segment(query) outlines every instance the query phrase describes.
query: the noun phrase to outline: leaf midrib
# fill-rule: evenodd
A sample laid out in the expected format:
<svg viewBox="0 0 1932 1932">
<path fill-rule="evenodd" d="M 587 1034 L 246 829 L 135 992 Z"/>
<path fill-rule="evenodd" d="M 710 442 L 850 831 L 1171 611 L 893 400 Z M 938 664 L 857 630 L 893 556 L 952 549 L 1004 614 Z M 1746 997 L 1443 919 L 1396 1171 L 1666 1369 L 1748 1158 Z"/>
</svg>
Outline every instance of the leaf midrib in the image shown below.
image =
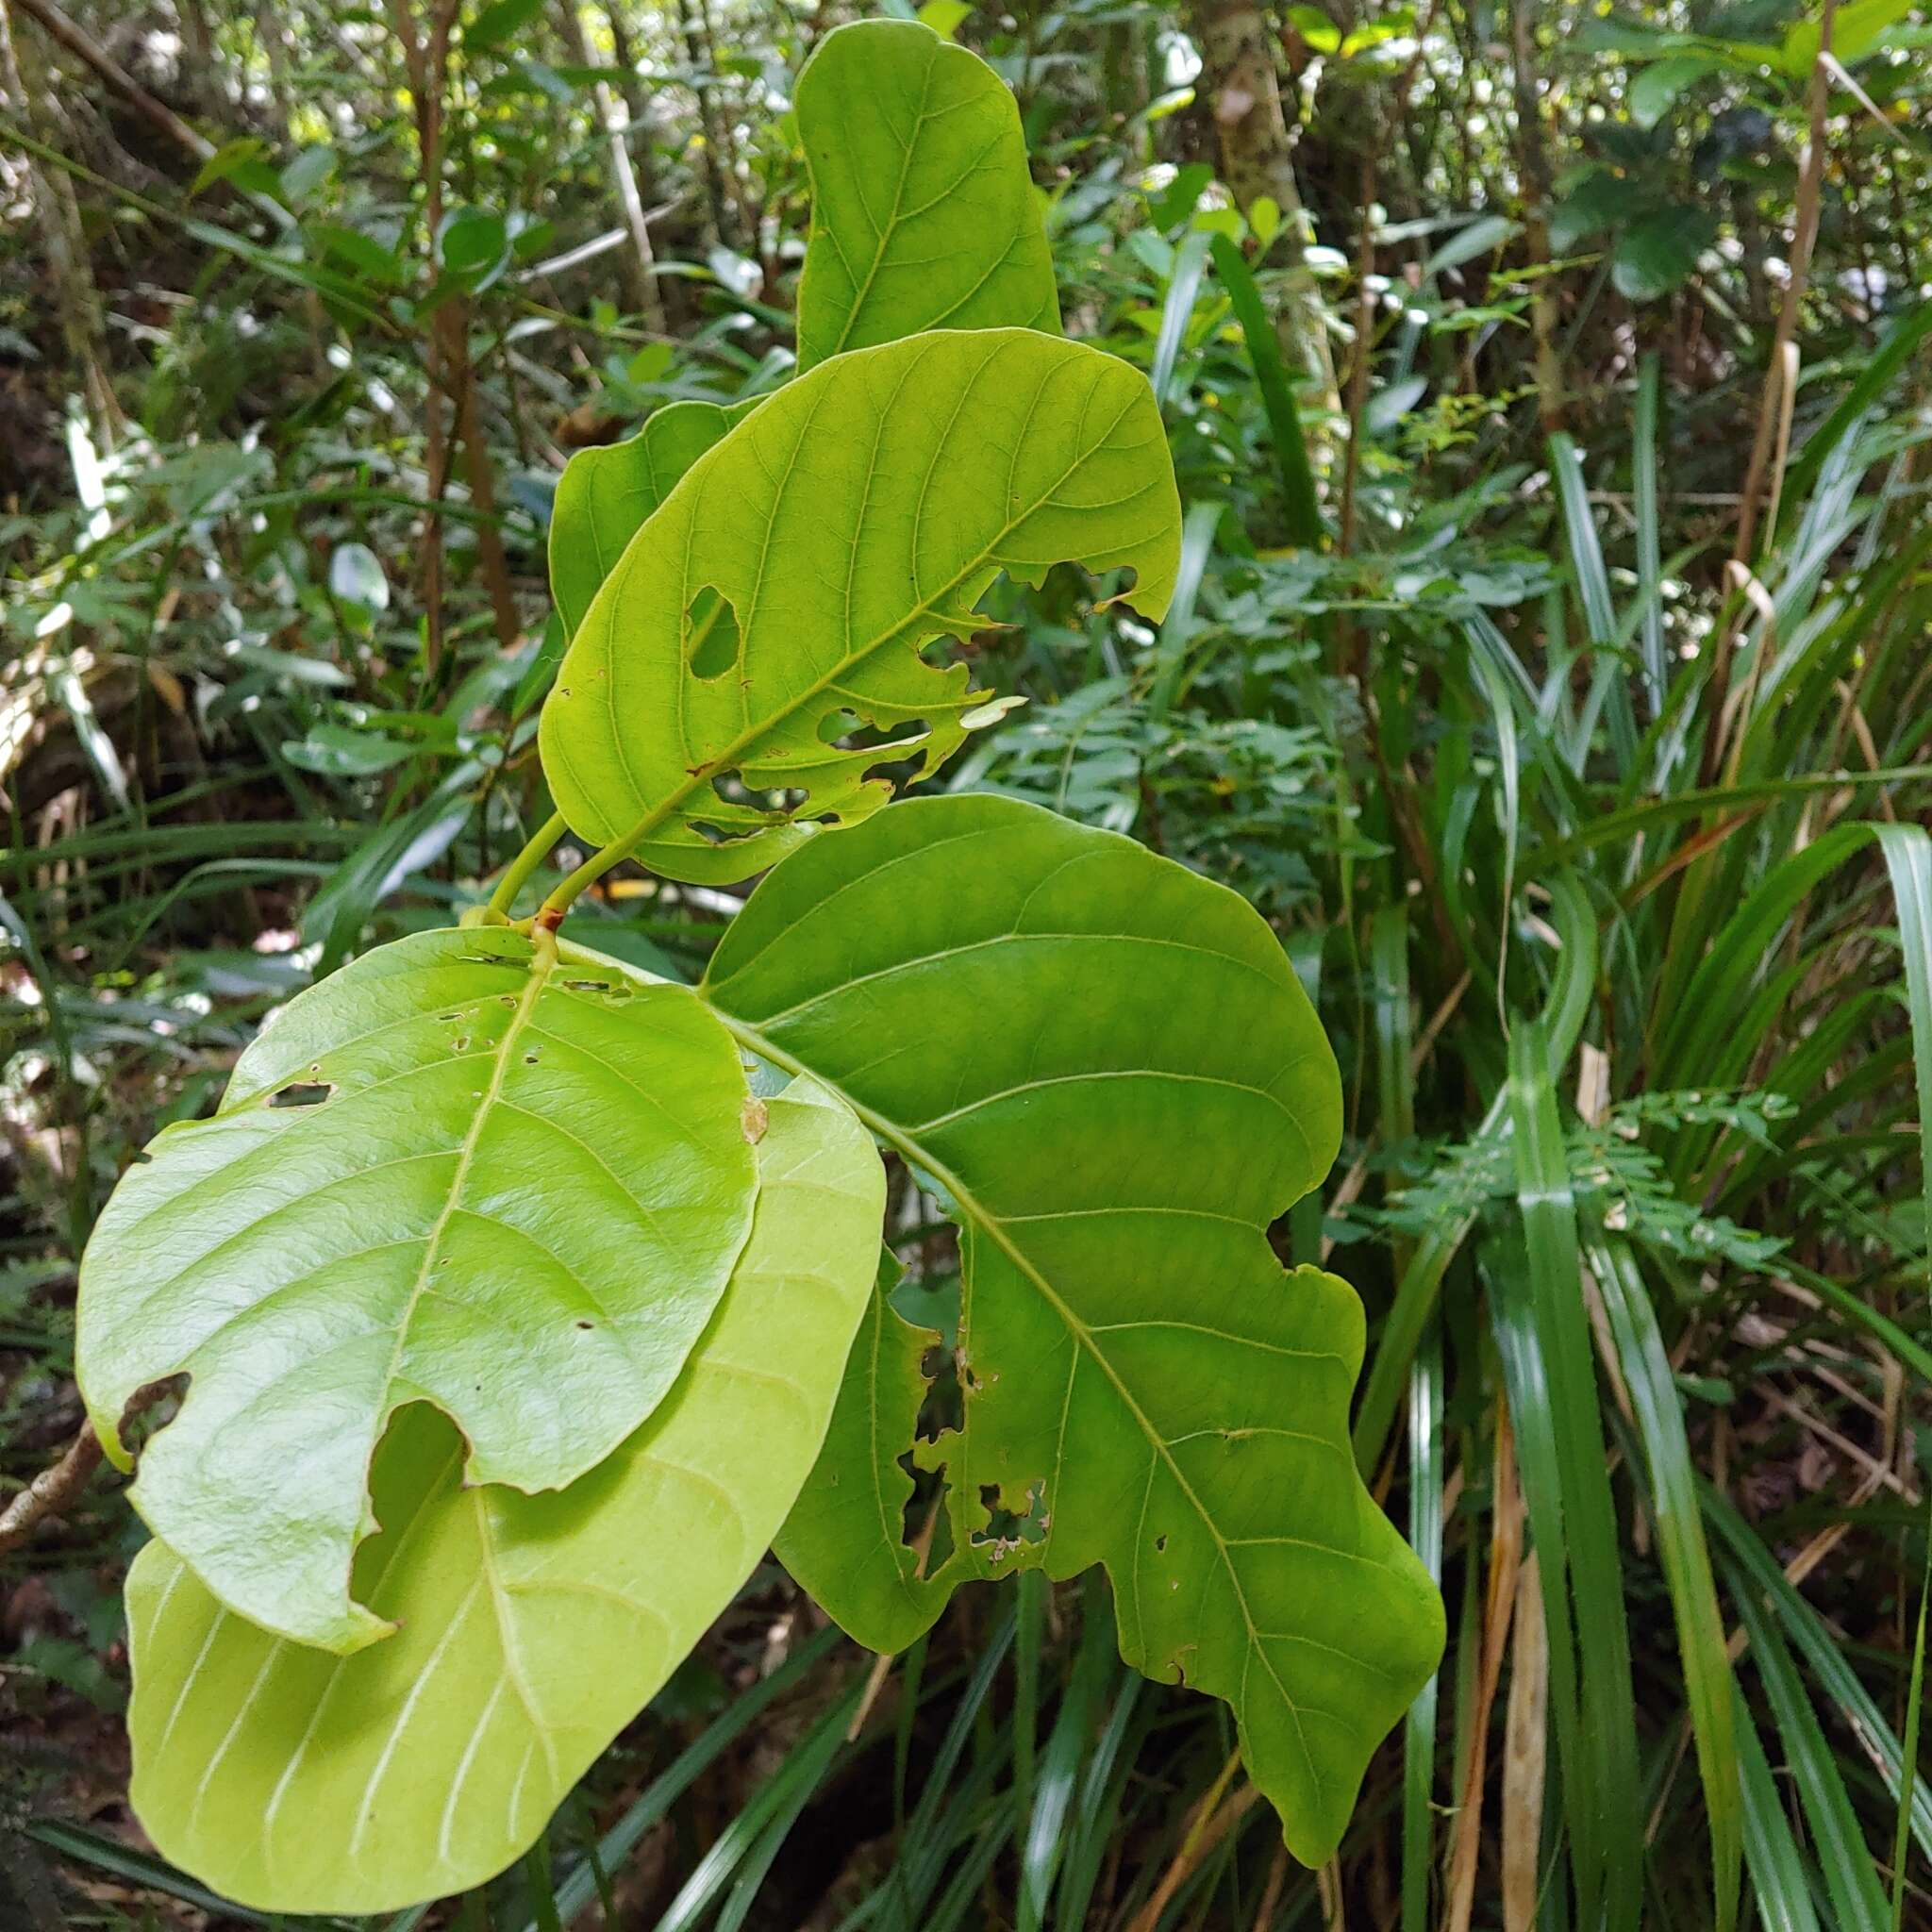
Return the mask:
<svg viewBox="0 0 1932 1932">
<path fill-rule="evenodd" d="M 843 352 L 886 255 L 891 238 L 896 232 L 907 182 L 910 175 L 919 134 L 925 122 L 932 77 L 939 62 L 939 51 L 935 48 L 923 75 L 919 106 L 910 133 L 903 144 L 903 158 L 895 185 L 892 208 L 883 226 L 875 225 L 876 243 L 864 282 L 857 291 L 831 355 Z"/>
<path fill-rule="evenodd" d="M 537 1006 L 559 959 L 554 935 L 541 931 L 535 936 L 525 986 L 497 1047 L 489 1085 L 478 1102 L 458 1153 L 457 1163 L 438 1218 L 429 1230 L 417 1277 L 397 1318 L 395 1342 L 383 1384 L 385 1404 L 396 1382 L 417 1307 L 427 1289 L 448 1224 L 458 1210 L 475 1152 L 491 1114 L 501 1098 L 514 1049 L 532 1020 Z"/>
<path fill-rule="evenodd" d="M 723 1024 L 753 1053 L 796 1074 L 814 1078 L 834 1091 L 869 1129 L 917 1168 L 931 1175 L 946 1191 L 961 1214 L 989 1236 L 1055 1312 L 1077 1345 L 1097 1365 L 1149 1444 L 1153 1461 L 1163 1464 L 1211 1538 L 1236 1598 L 1247 1636 L 1250 1657 L 1257 1655 L 1290 1712 L 1312 1788 L 1318 1794 L 1326 1788 L 1302 1725 L 1300 1707 L 1268 1655 L 1225 1538 L 1170 1452 L 1170 1447 L 1093 1339 L 1092 1332 L 1054 1289 L 1035 1263 L 1011 1240 L 1001 1218 L 983 1206 L 960 1178 L 901 1126 L 865 1106 L 830 1075 L 788 1053 L 758 1029 L 713 1006 Z M 1237 1704 L 1245 1722 L 1245 1668 Z"/>
</svg>

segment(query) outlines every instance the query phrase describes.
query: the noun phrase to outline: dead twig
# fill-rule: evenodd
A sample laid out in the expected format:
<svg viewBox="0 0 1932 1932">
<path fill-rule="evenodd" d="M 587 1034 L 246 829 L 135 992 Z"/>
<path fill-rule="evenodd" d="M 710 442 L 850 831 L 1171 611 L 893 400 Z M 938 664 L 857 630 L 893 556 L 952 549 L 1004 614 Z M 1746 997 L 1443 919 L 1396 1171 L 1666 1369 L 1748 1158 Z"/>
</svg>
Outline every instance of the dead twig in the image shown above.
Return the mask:
<svg viewBox="0 0 1932 1932">
<path fill-rule="evenodd" d="M 105 1456 L 101 1441 L 92 1424 L 83 1424 L 60 1459 L 33 1479 L 0 1510 L 0 1557 L 25 1541 L 43 1520 L 62 1514 L 78 1500 Z M 157 1400 L 167 1385 L 156 1382 L 138 1390 L 124 1410 L 122 1430 Z"/>
</svg>

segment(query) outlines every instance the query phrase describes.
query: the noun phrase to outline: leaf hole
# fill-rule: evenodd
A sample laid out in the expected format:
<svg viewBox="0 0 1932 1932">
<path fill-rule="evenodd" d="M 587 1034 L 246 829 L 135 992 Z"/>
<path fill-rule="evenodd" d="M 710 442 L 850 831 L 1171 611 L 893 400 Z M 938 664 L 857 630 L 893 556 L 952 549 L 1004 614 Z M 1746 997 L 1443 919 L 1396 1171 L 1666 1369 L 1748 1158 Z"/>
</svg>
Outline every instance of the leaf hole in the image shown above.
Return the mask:
<svg viewBox="0 0 1932 1932">
<path fill-rule="evenodd" d="M 742 642 L 736 610 L 714 586 L 701 587 L 689 607 L 684 621 L 683 643 L 685 658 L 693 675 L 702 680 L 712 680 L 727 675 L 739 661 Z"/>
<path fill-rule="evenodd" d="M 269 1097 L 267 1105 L 273 1108 L 313 1107 L 326 1102 L 337 1091 L 333 1083 L 311 1081 L 288 1083 Z"/>
<path fill-rule="evenodd" d="M 723 803 L 752 808 L 781 817 L 791 815 L 806 804 L 809 794 L 804 788 L 777 787 L 761 790 L 749 787 L 735 771 L 713 774 L 711 781 L 713 791 Z"/>
<path fill-rule="evenodd" d="M 1157 1553 L 1164 1553 L 1168 1545 L 1168 1536 L 1163 1533 L 1156 1537 L 1154 1546 Z"/>
<path fill-rule="evenodd" d="M 535 1065 L 539 1063 L 540 1055 L 533 1051 L 525 1054 L 523 1058 L 525 1065 Z"/>
<path fill-rule="evenodd" d="M 579 1330 L 586 1331 L 592 1330 L 595 1326 L 594 1323 L 587 1319 L 579 1319 L 575 1325 Z"/>
</svg>

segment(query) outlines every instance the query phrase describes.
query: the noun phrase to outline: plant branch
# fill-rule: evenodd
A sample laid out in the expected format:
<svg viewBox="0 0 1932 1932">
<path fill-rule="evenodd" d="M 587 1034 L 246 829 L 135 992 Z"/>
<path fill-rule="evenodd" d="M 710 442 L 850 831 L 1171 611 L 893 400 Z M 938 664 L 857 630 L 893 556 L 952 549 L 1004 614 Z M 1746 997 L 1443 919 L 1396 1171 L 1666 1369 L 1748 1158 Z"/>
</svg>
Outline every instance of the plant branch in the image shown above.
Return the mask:
<svg viewBox="0 0 1932 1932">
<path fill-rule="evenodd" d="M 102 1441 L 92 1424 L 84 1424 L 58 1461 L 43 1471 L 0 1510 L 0 1555 L 5 1555 L 26 1541 L 44 1519 L 64 1513 L 82 1494 L 104 1457 Z M 123 1432 L 135 1418 L 154 1403 L 167 1386 L 163 1381 L 143 1386 L 129 1399 L 121 1420 Z"/>
<path fill-rule="evenodd" d="M 558 810 L 541 825 L 508 865 L 491 896 L 487 908 L 487 915 L 507 917 L 519 892 L 544 858 L 568 829 L 564 815 Z"/>
</svg>

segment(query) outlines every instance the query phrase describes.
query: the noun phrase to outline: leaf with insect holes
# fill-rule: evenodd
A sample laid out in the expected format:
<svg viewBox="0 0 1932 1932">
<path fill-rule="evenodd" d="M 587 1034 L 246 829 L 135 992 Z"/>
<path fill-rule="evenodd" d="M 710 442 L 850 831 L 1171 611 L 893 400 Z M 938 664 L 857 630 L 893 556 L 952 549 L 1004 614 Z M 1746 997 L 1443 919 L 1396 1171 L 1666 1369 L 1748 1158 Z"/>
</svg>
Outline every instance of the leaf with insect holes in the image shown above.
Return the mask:
<svg viewBox="0 0 1932 1932">
<path fill-rule="evenodd" d="M 1015 101 L 1004 83 L 981 60 L 915 22 L 882 20 L 852 23 L 824 37 L 799 78 L 794 110 L 812 184 L 813 222 L 796 306 L 800 366 L 805 369 L 837 350 L 879 344 L 937 326 L 1059 328 L 1056 283 Z M 578 451 L 563 472 L 553 507 L 549 541 L 551 584 L 567 636 L 575 634 L 593 596 L 628 542 L 693 461 L 764 399 L 755 397 L 726 406 L 686 400 L 659 408 L 624 443 Z M 897 212 L 882 228 L 870 210 L 885 199 Z"/>
<path fill-rule="evenodd" d="M 1015 97 L 987 63 L 915 21 L 873 20 L 843 25 L 824 39 L 798 78 L 796 108 L 814 203 L 798 302 L 798 354 L 801 369 L 840 353 L 933 330 L 1021 326 L 1058 333 L 1057 285 Z"/>
<path fill-rule="evenodd" d="M 179 1414 L 145 1446 L 131 1497 L 150 1526 L 231 1609 L 295 1641 L 347 1653 L 389 1633 L 386 1618 L 350 1594 L 354 1550 L 371 1528 L 368 1466 L 390 1416 L 408 1402 L 434 1403 L 469 1439 L 466 1480 L 539 1491 L 569 1484 L 608 1454 L 663 1398 L 717 1304 L 749 1230 L 757 1175 L 743 1114 L 750 1094 L 725 1029 L 682 987 L 643 986 L 576 948 L 484 926 L 424 932 L 372 952 L 285 1007 L 242 1057 L 215 1116 L 165 1128 L 108 1200 L 81 1264 L 77 1375 L 95 1428 L 120 1461 L 117 1419 L 139 1386 L 185 1373 L 191 1383 Z"/>
<path fill-rule="evenodd" d="M 618 443 L 580 450 L 570 459 L 558 482 L 552 510 L 548 552 L 552 593 L 567 638 L 574 635 L 596 593 L 636 533 L 694 461 L 721 439 L 762 398 L 726 406 L 694 401 L 675 402 L 653 413 L 637 434 Z"/>
<path fill-rule="evenodd" d="M 1135 1667 L 1229 1701 L 1252 1777 L 1281 1813 L 1290 1847 L 1312 1864 L 1335 1850 L 1372 1752 L 1434 1668 L 1442 1645 L 1442 1609 L 1427 1576 L 1363 1488 L 1349 1444 L 1348 1407 L 1363 1353 L 1363 1311 L 1346 1284 L 1311 1267 L 1283 1274 L 1266 1230 L 1327 1172 L 1339 1141 L 1341 1092 L 1333 1057 L 1276 937 L 1239 896 L 1130 841 L 1009 799 L 968 795 L 914 800 L 791 857 L 759 886 L 724 935 L 700 989 L 751 1053 L 824 1081 L 929 1184 L 959 1225 L 958 1430 L 914 1446 L 924 1335 L 877 1308 L 853 1355 L 825 1452 L 778 1544 L 798 1580 L 865 1644 L 896 1649 L 928 1625 L 958 1582 L 1039 1565 L 1059 1579 L 1103 1562 L 1113 1579 L 1120 1649 Z M 921 1583 L 903 1547 L 907 1453 L 947 1474 L 946 1511 Z"/>
<path fill-rule="evenodd" d="M 603 585 L 565 657 L 541 720 L 544 774 L 572 829 L 594 846 L 617 846 L 668 877 L 721 884 L 758 873 L 808 836 L 811 821 L 854 823 L 892 795 L 879 767 L 910 759 L 929 774 L 1003 708 L 970 688 L 966 665 L 936 666 L 928 648 L 980 627 L 974 608 L 1002 571 L 1034 581 L 1059 560 L 1136 574 L 1126 600 L 1152 620 L 1165 612 L 1179 556 L 1179 508 L 1164 430 L 1144 376 L 1098 350 L 1024 330 L 938 333 L 834 358 L 768 400 L 691 466 Z"/>
<path fill-rule="evenodd" d="M 885 1175 L 870 1139 L 845 1108 L 808 1081 L 769 1100 L 755 1224 L 725 1293 L 669 1396 L 607 1460 L 558 1493 L 461 1485 L 461 1440 L 446 1420 L 420 1403 L 397 1416 L 376 1457 L 373 1491 L 382 1531 L 358 1553 L 358 1590 L 398 1634 L 346 1657 L 276 1640 L 226 1610 L 162 1542 L 149 1542 L 130 1572 L 132 1804 L 161 1853 L 227 1896 L 262 1911 L 351 1913 L 388 1910 L 484 1883 L 526 1849 L 596 1756 L 661 1686 L 758 1564 L 813 1460 L 876 1261 Z"/>
</svg>

